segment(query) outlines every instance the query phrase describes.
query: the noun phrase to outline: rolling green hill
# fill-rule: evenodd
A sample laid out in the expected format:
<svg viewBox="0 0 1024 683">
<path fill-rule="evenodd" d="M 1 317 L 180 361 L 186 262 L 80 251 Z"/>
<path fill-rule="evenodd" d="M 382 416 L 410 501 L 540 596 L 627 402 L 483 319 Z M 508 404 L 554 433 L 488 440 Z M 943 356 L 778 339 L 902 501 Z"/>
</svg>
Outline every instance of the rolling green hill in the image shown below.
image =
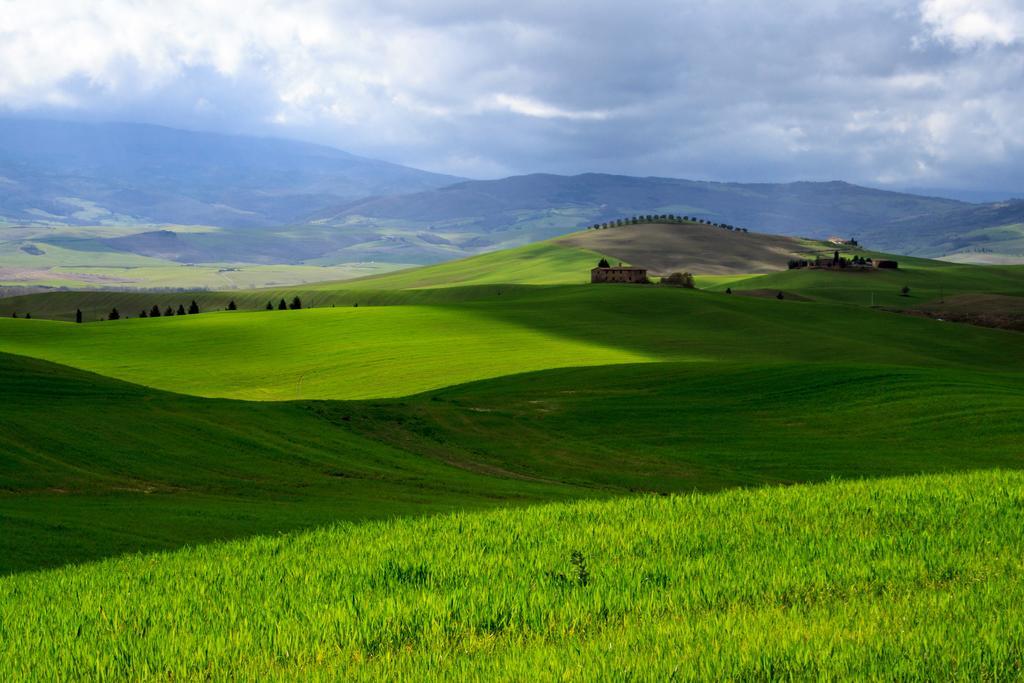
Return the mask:
<svg viewBox="0 0 1024 683">
<path fill-rule="evenodd" d="M 520 247 L 493 252 L 445 263 L 344 282 L 324 282 L 309 288 L 314 290 L 347 289 L 357 290 L 372 289 L 403 289 L 433 287 L 447 287 L 490 284 L 546 285 L 555 284 L 584 284 L 590 281 L 590 271 L 600 259 L 609 256 L 593 249 L 580 248 L 552 242 L 541 242 Z"/>
<path fill-rule="evenodd" d="M 469 507 L 654 490 L 665 492 L 856 476 L 1021 466 L 1020 429 L 1014 416 L 1024 407 L 1016 334 L 839 306 L 741 298 L 686 290 L 634 287 L 543 287 L 512 297 L 459 304 L 215 314 L 82 325 L 36 320 L 0 320 L 1 347 L 177 391 L 217 396 L 288 400 L 284 403 L 212 400 L 161 392 L 17 356 L 3 356 L 7 406 L 0 434 L 4 487 L 0 501 L 9 570 L 325 523 Z M 310 398 L 402 397 L 388 400 L 309 402 Z M 643 334 L 618 335 L 620 329 L 643 329 Z"/>
<path fill-rule="evenodd" d="M 673 288 L 630 286 L 566 286 L 525 288 L 475 301 L 424 306 L 348 307 L 296 311 L 226 312 L 171 318 L 125 320 L 79 325 L 42 320 L 0 319 L 0 351 L 37 357 L 157 388 L 206 396 L 259 399 L 394 397 L 473 380 L 547 368 L 645 361 L 732 362 L 851 362 L 1006 370 L 1005 358 L 1014 354 L 1020 340 L 1014 334 L 943 323 L 818 302 L 770 301 Z M 756 343 L 747 336 L 756 329 Z"/>
<path fill-rule="evenodd" d="M 11 680 L 44 679 L 485 680 L 726 680 L 797 679 L 1004 680 L 1020 677 L 1024 630 L 1020 614 L 1024 474 L 991 472 L 875 481 L 550 506 L 361 525 L 340 525 L 319 531 L 195 548 L 172 554 L 124 557 L 92 565 L 0 578 L 0 677 Z"/>
<path fill-rule="evenodd" d="M 618 260 L 647 268 L 651 275 L 666 276 L 674 272 L 687 272 L 705 275 L 726 275 L 768 273 L 785 269 L 788 261 L 814 250 L 824 250 L 828 245 L 790 237 L 728 230 L 699 223 L 664 224 L 654 223 L 585 231 L 559 238 L 555 244 L 588 249 L 611 255 Z"/>
<path fill-rule="evenodd" d="M 917 308 L 923 303 L 961 294 L 978 293 L 1024 296 L 1024 266 L 979 266 L 899 256 L 899 270 L 839 271 L 801 269 L 784 271 L 745 278 L 736 277 L 718 281 L 698 282 L 713 291 L 756 289 L 780 290 L 797 293 L 817 300 L 868 306 L 883 306 L 897 310 Z M 856 253 L 877 258 L 890 256 L 867 251 L 843 252 L 844 257 Z M 909 287 L 909 297 L 901 294 L 903 286 Z"/>
<path fill-rule="evenodd" d="M 668 252 L 667 242 L 690 244 L 684 259 L 736 259 L 727 240 L 759 236 L 713 233 L 714 244 L 652 229 L 601 233 L 602 247 L 551 242 L 352 282 L 238 292 L 55 292 L 0 300 L 0 381 L 5 398 L 0 435 L 0 571 L 0 678 L 278 678 L 697 678 L 943 678 L 951 669 L 969 680 L 1019 676 L 1024 629 L 1018 619 L 1022 474 L 995 470 L 1024 470 L 1024 378 L 1019 333 L 906 316 L 869 307 L 910 308 L 940 296 L 997 307 L 1022 301 L 1021 268 L 967 266 L 901 257 L 901 270 L 863 273 L 797 270 L 698 276 L 703 290 L 659 286 L 579 284 L 597 259 Z M 114 305 L 126 314 L 194 299 L 203 314 L 99 321 Z M 263 310 L 268 301 L 303 297 L 304 310 Z M 621 237 L 660 231 L 664 242 L 648 246 Z M 828 482 L 919 474 L 903 480 Z M 789 240 L 787 249 L 825 247 Z M 80 307 L 88 324 L 69 323 Z"/>
<path fill-rule="evenodd" d="M 434 305 L 481 300 L 505 300 L 535 291 L 537 285 L 578 284 L 588 281 L 590 268 L 601 258 L 670 271 L 689 271 L 697 275 L 697 286 L 722 293 L 727 288 L 775 293 L 781 291 L 820 301 L 916 310 L 943 297 L 968 294 L 1024 295 L 1024 266 L 978 266 L 899 256 L 899 271 L 839 272 L 784 269 L 789 257 L 832 253 L 834 247 L 823 243 L 751 233 L 739 234 L 703 225 L 662 225 L 654 224 L 585 232 L 550 241 L 431 266 L 353 280 L 241 291 L 155 292 L 47 292 L 0 299 L 0 317 L 30 314 L 34 317 L 73 321 L 76 309 L 82 309 L 86 322 L 103 319 L 117 306 L 122 316 L 133 317 L 157 304 L 162 310 L 196 300 L 204 311 L 224 310 L 232 300 L 243 310 L 264 310 L 267 304 L 300 295 L 306 307 L 406 305 Z M 875 251 L 843 249 L 843 256 L 895 258 Z M 904 285 L 911 288 L 909 297 L 900 295 Z"/>
</svg>

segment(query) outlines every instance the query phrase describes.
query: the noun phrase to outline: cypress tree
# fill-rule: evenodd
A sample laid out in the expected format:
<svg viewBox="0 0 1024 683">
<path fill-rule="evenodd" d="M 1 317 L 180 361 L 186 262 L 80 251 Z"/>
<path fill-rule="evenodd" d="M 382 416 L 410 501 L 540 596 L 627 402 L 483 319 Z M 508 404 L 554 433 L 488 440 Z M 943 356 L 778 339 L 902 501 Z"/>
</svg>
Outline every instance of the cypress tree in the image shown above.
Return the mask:
<svg viewBox="0 0 1024 683">
<path fill-rule="evenodd" d="M 116 307 L 113 307 L 108 317 L 109 320 L 117 320 L 121 317 Z"/>
<path fill-rule="evenodd" d="M 293 310 L 298 310 L 302 308 L 302 304 L 300 298 L 297 296 L 295 296 L 290 304 L 289 308 Z"/>
<path fill-rule="evenodd" d="M 142 310 L 139 315 L 139 318 L 147 318 L 148 316 L 148 314 L 146 310 Z"/>
<path fill-rule="evenodd" d="M 164 316 L 174 316 L 175 314 L 174 310 L 172 306 L 168 306 L 164 313 Z"/>
<path fill-rule="evenodd" d="M 76 309 L 76 323 L 82 323 L 82 319 L 83 319 L 82 313 L 80 309 Z"/>
<path fill-rule="evenodd" d="M 155 304 L 151 307 L 150 313 L 150 317 L 160 317 L 161 313 L 159 307 Z"/>
<path fill-rule="evenodd" d="M 196 301 L 192 299 L 188 312 L 190 314 L 196 314 L 200 313 L 199 307 Z"/>
<path fill-rule="evenodd" d="M 266 310 L 271 311 L 269 310 L 274 310 L 274 308 L 271 302 L 269 300 L 266 305 Z"/>
<path fill-rule="evenodd" d="M 287 305 L 286 301 L 282 298 L 280 301 L 278 306 L 278 310 L 287 310 Z"/>
<path fill-rule="evenodd" d="M 186 315 L 186 311 L 183 305 L 179 303 L 179 306 L 177 310 L 177 315 Z"/>
<path fill-rule="evenodd" d="M 234 300 L 231 300 L 228 305 L 227 310 L 233 311 L 238 309 Z"/>
</svg>

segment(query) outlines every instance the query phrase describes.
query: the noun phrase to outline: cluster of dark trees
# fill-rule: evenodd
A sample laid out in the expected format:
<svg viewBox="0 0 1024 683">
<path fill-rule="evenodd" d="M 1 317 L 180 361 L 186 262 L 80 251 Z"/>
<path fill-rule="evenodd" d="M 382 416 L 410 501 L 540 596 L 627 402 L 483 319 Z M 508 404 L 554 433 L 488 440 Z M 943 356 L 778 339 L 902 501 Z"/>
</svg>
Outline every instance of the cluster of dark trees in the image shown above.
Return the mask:
<svg viewBox="0 0 1024 683">
<path fill-rule="evenodd" d="M 282 298 L 277 306 L 277 310 L 297 310 L 302 309 L 302 303 L 300 297 L 295 296 L 289 304 Z M 266 305 L 266 310 L 274 310 L 275 308 L 272 302 L 268 301 Z"/>
<path fill-rule="evenodd" d="M 866 258 L 856 255 L 850 258 L 841 257 L 836 250 L 831 258 L 827 257 L 818 256 L 812 261 L 805 259 L 790 259 L 788 262 L 789 269 L 796 269 L 812 267 L 823 268 L 871 267 L 874 263 L 870 257 Z"/>
<path fill-rule="evenodd" d="M 660 284 L 679 286 L 687 288 L 695 288 L 694 276 L 688 272 L 679 273 L 678 271 L 665 277 L 661 277 Z"/>
<path fill-rule="evenodd" d="M 677 216 L 673 214 L 664 214 L 662 215 L 650 215 L 634 216 L 591 225 L 588 229 L 598 230 L 631 225 L 659 223 L 692 224 L 701 224 L 733 231 L 747 233 L 747 229 L 724 223 L 718 223 L 694 217 L 684 216 Z"/>
<path fill-rule="evenodd" d="M 26 313 L 24 317 L 26 318 L 24 319 L 31 319 L 31 317 L 32 317 L 30 313 Z M 12 318 L 18 318 L 18 315 L 16 311 L 12 313 Z"/>
<path fill-rule="evenodd" d="M 181 303 L 175 311 L 174 306 L 169 306 L 161 313 L 159 305 L 153 305 L 149 311 L 144 310 L 140 312 L 138 318 L 151 318 L 164 316 L 164 317 L 177 315 L 196 314 L 200 314 L 200 309 L 196 301 L 192 300 L 187 310 Z M 113 321 L 117 319 L 114 315 L 117 311 L 116 307 L 107 318 Z"/>
<path fill-rule="evenodd" d="M 178 304 L 177 308 L 169 306 L 161 312 L 160 306 L 154 304 L 152 308 L 139 312 L 138 317 L 165 317 L 169 315 L 194 315 L 200 312 L 199 305 L 194 298 L 186 309 L 183 304 Z M 266 301 L 266 310 L 297 310 L 302 308 L 302 299 L 294 297 L 290 303 L 282 299 L 278 305 L 274 306 L 272 302 Z M 121 314 L 116 305 L 106 317 L 110 321 L 119 321 Z M 75 323 L 82 323 L 82 308 L 75 310 Z M 227 306 L 227 310 L 238 310 L 240 306 L 231 299 Z M 16 312 L 13 317 L 18 317 Z M 25 317 L 32 317 L 30 314 Z"/>
<path fill-rule="evenodd" d="M 151 318 L 172 316 L 177 315 L 198 314 L 201 312 L 198 303 L 193 299 L 187 309 L 182 303 L 176 308 L 170 305 L 162 312 L 160 306 L 155 304 L 149 310 L 143 309 L 138 316 L 140 318 Z M 116 306 L 111 309 L 105 320 L 118 320 L 122 317 L 121 313 Z M 83 314 L 81 309 L 76 309 L 75 319 L 76 323 L 83 323 Z M 228 310 L 236 310 L 235 302 L 232 300 L 228 306 Z"/>
<path fill-rule="evenodd" d="M 193 299 L 187 308 L 181 304 L 176 308 L 170 305 L 162 311 L 159 305 L 153 305 L 150 309 L 141 311 L 137 317 L 142 318 L 164 317 L 177 315 L 200 314 L 200 306 Z M 303 308 L 300 297 L 296 296 L 288 303 L 283 297 L 277 306 L 268 300 L 265 310 L 298 310 Z M 117 320 L 122 317 L 120 312 L 115 306 L 107 316 L 106 320 Z M 76 309 L 76 323 L 83 323 L 83 315 L 81 309 Z M 234 311 L 238 308 L 235 301 L 231 300 L 227 306 L 227 310 Z"/>
</svg>

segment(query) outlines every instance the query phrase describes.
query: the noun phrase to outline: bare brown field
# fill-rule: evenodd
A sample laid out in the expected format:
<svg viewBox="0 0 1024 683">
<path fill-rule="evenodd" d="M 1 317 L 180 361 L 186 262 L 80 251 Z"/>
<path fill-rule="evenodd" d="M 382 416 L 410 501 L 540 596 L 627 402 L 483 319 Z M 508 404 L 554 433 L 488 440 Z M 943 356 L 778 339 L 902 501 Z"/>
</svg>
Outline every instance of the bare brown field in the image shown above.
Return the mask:
<svg viewBox="0 0 1024 683">
<path fill-rule="evenodd" d="M 698 224 L 644 224 L 589 231 L 573 234 L 555 242 L 606 254 L 638 267 L 646 267 L 652 275 L 667 275 L 673 272 L 688 272 L 700 275 L 721 275 L 760 274 L 786 270 L 788 260 L 808 252 L 809 248 L 800 240 L 790 237 L 757 233 L 744 233 Z"/>
<path fill-rule="evenodd" d="M 932 301 L 920 304 L 903 311 L 905 313 L 956 322 L 968 323 L 981 326 L 1024 331 L 1024 297 L 995 294 L 976 294 L 972 293 L 947 297 L 941 301 Z"/>
</svg>

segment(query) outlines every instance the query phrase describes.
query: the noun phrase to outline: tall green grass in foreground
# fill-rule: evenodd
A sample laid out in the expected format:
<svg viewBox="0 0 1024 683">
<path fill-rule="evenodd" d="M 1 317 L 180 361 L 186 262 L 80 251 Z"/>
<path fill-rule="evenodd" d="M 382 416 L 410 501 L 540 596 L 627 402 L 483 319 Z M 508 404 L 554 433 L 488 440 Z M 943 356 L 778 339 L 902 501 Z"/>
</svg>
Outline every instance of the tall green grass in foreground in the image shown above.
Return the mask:
<svg viewBox="0 0 1024 683">
<path fill-rule="evenodd" d="M 319 531 L 188 549 L 171 554 L 130 556 L 94 564 L 0 579 L 0 678 L 7 680 L 96 679 L 332 679 L 344 677 L 419 680 L 448 678 L 610 680 L 821 678 L 831 679 L 996 680 L 1021 677 L 1024 652 L 1024 581 L 1024 473 L 993 472 L 735 491 L 712 495 L 648 497 L 339 526 Z"/>
</svg>

